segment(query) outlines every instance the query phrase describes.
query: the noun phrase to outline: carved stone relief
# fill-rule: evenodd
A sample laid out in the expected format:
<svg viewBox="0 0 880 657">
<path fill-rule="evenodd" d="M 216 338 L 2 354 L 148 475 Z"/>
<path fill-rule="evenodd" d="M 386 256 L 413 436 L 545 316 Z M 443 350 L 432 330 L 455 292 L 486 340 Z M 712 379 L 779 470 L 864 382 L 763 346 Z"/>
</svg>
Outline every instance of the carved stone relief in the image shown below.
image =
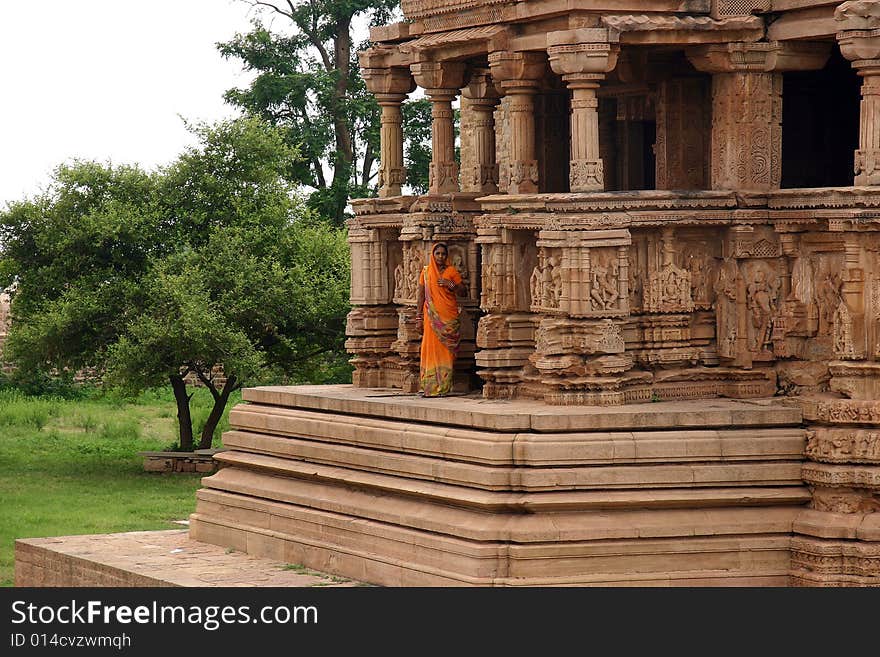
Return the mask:
<svg viewBox="0 0 880 657">
<path fill-rule="evenodd" d="M 855 345 L 853 330 L 853 324 L 850 311 L 845 301 L 841 301 L 836 310 L 833 319 L 833 348 L 835 356 L 842 360 L 854 360 L 861 359 L 864 355 L 858 352 Z"/>
<path fill-rule="evenodd" d="M 770 264 L 763 262 L 751 262 L 744 266 L 744 273 L 746 277 L 746 304 L 748 311 L 748 346 L 751 351 L 759 353 L 765 351 L 772 352 L 772 333 L 779 310 L 779 301 L 781 281 L 779 274 Z"/>
<path fill-rule="evenodd" d="M 404 243 L 403 250 L 403 261 L 395 268 L 394 275 L 395 290 L 393 299 L 395 303 L 412 305 L 416 302 L 418 279 L 425 261 L 423 244 L 419 241 Z"/>
<path fill-rule="evenodd" d="M 644 261 L 644 240 L 634 238 L 633 242 L 628 251 L 628 288 L 630 312 L 634 314 L 641 311 L 643 307 L 644 293 L 644 288 L 646 273 L 646 267 Z"/>
<path fill-rule="evenodd" d="M 661 241 L 657 268 L 649 272 L 649 277 L 645 300 L 645 310 L 649 312 L 661 312 L 665 313 L 684 312 L 691 312 L 694 308 L 694 304 L 691 294 L 691 272 L 675 264 L 674 259 L 676 248 L 672 229 L 664 229 Z"/>
<path fill-rule="evenodd" d="M 562 253 L 560 249 L 541 247 L 538 252 L 538 263 L 530 276 L 531 308 L 534 312 L 556 311 L 560 310 L 563 291 Z"/>
<path fill-rule="evenodd" d="M 590 307 L 592 311 L 599 312 L 610 310 L 616 310 L 619 306 L 618 299 L 620 298 L 619 283 L 620 269 L 618 263 L 616 249 L 601 248 L 592 251 L 590 264 L 591 268 L 590 293 Z"/>
<path fill-rule="evenodd" d="M 717 297 L 716 305 L 717 339 L 718 352 L 721 357 L 732 359 L 736 357 L 738 334 L 737 307 L 739 271 L 735 260 L 729 259 L 724 261 L 719 271 L 719 276 L 715 286 L 715 290 Z"/>
<path fill-rule="evenodd" d="M 807 441 L 805 449 L 805 454 L 814 461 L 833 463 L 880 463 L 880 430 L 876 430 L 856 428 L 839 428 L 817 427 L 807 432 Z"/>
</svg>

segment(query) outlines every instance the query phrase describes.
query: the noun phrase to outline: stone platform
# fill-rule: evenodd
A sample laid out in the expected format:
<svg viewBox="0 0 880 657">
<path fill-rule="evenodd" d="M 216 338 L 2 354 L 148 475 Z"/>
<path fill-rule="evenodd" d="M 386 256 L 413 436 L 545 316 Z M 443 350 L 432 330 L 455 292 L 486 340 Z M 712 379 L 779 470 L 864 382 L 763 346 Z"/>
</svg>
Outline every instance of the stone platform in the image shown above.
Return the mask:
<svg viewBox="0 0 880 657">
<path fill-rule="evenodd" d="M 347 579 L 313 571 L 299 565 L 275 561 L 195 541 L 189 538 L 187 530 L 169 530 L 22 539 L 17 540 L 15 546 L 15 585 L 21 587 L 249 587 L 274 587 L 351 586 L 359 584 Z"/>
<path fill-rule="evenodd" d="M 392 390 L 359 389 L 348 386 L 259 387 L 243 391 L 244 402 L 231 411 L 218 473 L 204 479 L 190 523 L 190 538 L 383 586 L 460 585 L 520 586 L 537 585 L 783 586 L 791 584 L 792 524 L 811 498 L 801 476 L 805 439 L 800 410 L 773 400 L 713 400 L 647 403 L 612 407 L 559 407 L 531 401 L 487 400 L 475 395 L 430 400 Z"/>
</svg>

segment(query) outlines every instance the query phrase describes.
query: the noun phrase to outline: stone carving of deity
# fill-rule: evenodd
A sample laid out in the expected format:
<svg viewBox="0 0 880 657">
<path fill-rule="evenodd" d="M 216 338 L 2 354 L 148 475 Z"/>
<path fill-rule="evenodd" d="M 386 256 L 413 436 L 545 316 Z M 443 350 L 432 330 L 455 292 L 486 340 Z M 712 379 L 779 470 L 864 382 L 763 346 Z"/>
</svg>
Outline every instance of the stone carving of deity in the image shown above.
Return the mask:
<svg viewBox="0 0 880 657">
<path fill-rule="evenodd" d="M 833 320 L 833 349 L 836 356 L 843 359 L 853 359 L 857 358 L 853 337 L 852 318 L 846 302 L 841 300 L 835 312 Z"/>
<path fill-rule="evenodd" d="M 619 296 L 619 292 L 617 288 L 617 269 L 612 262 L 612 267 L 599 266 L 595 266 L 592 271 L 592 282 L 590 294 L 591 298 L 591 306 L 593 310 L 605 310 L 613 307 Z"/>
<path fill-rule="evenodd" d="M 419 248 L 414 245 L 408 249 L 406 257 L 406 264 L 407 274 L 404 278 L 405 297 L 408 299 L 415 299 L 418 282 L 422 266 L 421 260 L 419 256 Z"/>
<path fill-rule="evenodd" d="M 715 286 L 716 295 L 716 318 L 718 353 L 723 357 L 732 358 L 736 356 L 737 325 L 736 316 L 737 286 L 738 268 L 735 260 L 726 260 L 720 269 L 718 279 Z"/>
<path fill-rule="evenodd" d="M 629 264 L 628 273 L 628 282 L 629 302 L 630 308 L 635 309 L 640 307 L 642 295 L 642 273 L 637 260 L 631 259 Z"/>
<path fill-rule="evenodd" d="M 398 299 L 404 296 L 404 272 L 403 263 L 397 265 L 394 271 L 394 289 L 392 297 L 394 299 Z"/>
<path fill-rule="evenodd" d="M 544 253 L 540 251 L 538 263 L 533 270 L 530 279 L 531 305 L 536 306 L 541 304 L 543 296 L 543 278 L 546 265 Z"/>
<path fill-rule="evenodd" d="M 747 305 L 750 315 L 753 332 L 749 347 L 754 351 L 762 351 L 770 341 L 772 324 L 777 308 L 779 284 L 778 279 L 771 282 L 767 280 L 766 272 L 762 269 L 756 269 L 753 280 L 747 286 Z"/>
<path fill-rule="evenodd" d="M 543 292 L 542 301 L 544 306 L 550 308 L 559 308 L 562 294 L 562 271 L 559 257 L 555 256 L 548 257 L 548 265 L 545 269 L 543 284 Z"/>
<path fill-rule="evenodd" d="M 829 270 L 821 281 L 817 292 L 819 311 L 819 325 L 818 329 L 819 335 L 824 335 L 831 336 L 834 324 L 834 316 L 841 302 L 840 292 L 841 282 L 840 278 L 833 270 Z"/>
</svg>

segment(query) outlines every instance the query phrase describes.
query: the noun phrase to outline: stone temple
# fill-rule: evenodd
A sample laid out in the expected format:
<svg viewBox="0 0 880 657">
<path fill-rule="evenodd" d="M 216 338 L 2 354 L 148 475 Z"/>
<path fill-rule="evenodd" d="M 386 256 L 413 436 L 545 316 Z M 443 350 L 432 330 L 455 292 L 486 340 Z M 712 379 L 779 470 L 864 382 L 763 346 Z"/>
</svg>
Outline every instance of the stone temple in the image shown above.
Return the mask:
<svg viewBox="0 0 880 657">
<path fill-rule="evenodd" d="M 864 586 L 880 582 L 880 2 L 819 0 L 402 0 L 405 22 L 371 29 L 371 47 L 359 55 L 364 78 L 382 108 L 380 197 L 355 201 L 351 223 L 352 285 L 347 345 L 355 369 L 352 386 L 253 388 L 232 414 L 218 473 L 205 479 L 190 527 L 193 538 L 386 585 L 731 585 Z M 440 400 L 416 398 L 420 328 L 414 320 L 418 271 L 436 241 L 444 241 L 469 287 L 455 396 Z M 428 194 L 407 196 L 400 104 L 418 85 L 432 104 L 432 156 Z M 452 102 L 460 102 L 460 157 L 457 163 Z"/>
</svg>

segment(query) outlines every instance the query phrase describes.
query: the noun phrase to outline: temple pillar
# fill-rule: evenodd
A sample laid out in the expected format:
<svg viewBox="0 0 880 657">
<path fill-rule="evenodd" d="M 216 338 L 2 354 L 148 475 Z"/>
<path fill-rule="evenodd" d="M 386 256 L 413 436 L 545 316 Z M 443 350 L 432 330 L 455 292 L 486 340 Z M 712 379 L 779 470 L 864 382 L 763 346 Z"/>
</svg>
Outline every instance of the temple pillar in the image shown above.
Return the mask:
<svg viewBox="0 0 880 657">
<path fill-rule="evenodd" d="M 406 98 L 401 94 L 374 94 L 381 109 L 379 186 L 378 196 L 383 197 L 400 196 L 406 175 L 403 157 L 403 140 L 401 102 Z"/>
<path fill-rule="evenodd" d="M 850 13 L 857 3 L 847 2 L 838 8 L 835 17 L 845 28 L 858 27 L 863 29 L 845 29 L 837 33 L 837 38 L 842 54 L 852 62 L 852 66 L 862 78 L 860 114 L 859 147 L 855 152 L 854 165 L 854 184 L 858 186 L 867 186 L 880 185 L 880 20 L 861 17 L 851 17 Z"/>
<path fill-rule="evenodd" d="M 379 179 L 378 196 L 383 197 L 400 196 L 406 175 L 404 165 L 401 103 L 415 88 L 415 83 L 409 70 L 403 67 L 386 65 L 387 52 L 382 49 L 372 48 L 359 53 L 362 76 L 368 89 L 376 98 L 381 110 Z"/>
<path fill-rule="evenodd" d="M 489 59 L 492 77 L 509 100 L 506 107 L 509 124 L 509 152 L 507 170 L 499 173 L 507 179 L 507 189 L 509 194 L 526 194 L 537 193 L 539 180 L 535 143 L 534 97 L 546 70 L 545 57 L 542 53 L 497 51 L 490 54 Z"/>
<path fill-rule="evenodd" d="M 410 65 L 417 84 L 423 88 L 432 105 L 432 158 L 429 171 L 429 194 L 441 194 L 459 191 L 458 170 L 455 160 L 454 128 L 452 102 L 458 94 L 464 80 L 464 64 L 459 62 L 422 62 Z"/>
<path fill-rule="evenodd" d="M 571 192 L 601 191 L 605 188 L 603 163 L 600 150 L 597 90 L 600 82 L 615 66 L 619 50 L 619 46 L 607 42 L 583 43 L 570 43 L 580 36 L 580 32 L 599 33 L 607 38 L 607 31 L 591 29 L 573 32 L 551 33 L 548 38 L 548 51 L 551 69 L 563 78 L 572 94 L 571 107 L 570 186 Z"/>
<path fill-rule="evenodd" d="M 492 83 L 489 70 L 481 68 L 472 74 L 470 85 L 462 90 L 462 114 L 465 114 L 465 102 L 470 116 L 468 125 L 471 148 L 471 157 L 467 160 L 462 152 L 462 174 L 461 185 L 462 191 L 490 194 L 498 192 L 498 167 L 496 161 L 495 125 L 494 113 L 499 101 L 499 96 Z M 462 123 L 466 122 L 463 115 Z"/>
<path fill-rule="evenodd" d="M 767 43 L 730 43 L 701 46 L 688 51 L 688 58 L 698 70 L 712 74 L 712 122 L 710 152 L 710 181 L 712 189 L 768 191 L 779 188 L 781 179 L 782 113 L 782 71 L 822 69 L 829 54 L 828 44 L 805 42 L 771 42 Z"/>
</svg>

